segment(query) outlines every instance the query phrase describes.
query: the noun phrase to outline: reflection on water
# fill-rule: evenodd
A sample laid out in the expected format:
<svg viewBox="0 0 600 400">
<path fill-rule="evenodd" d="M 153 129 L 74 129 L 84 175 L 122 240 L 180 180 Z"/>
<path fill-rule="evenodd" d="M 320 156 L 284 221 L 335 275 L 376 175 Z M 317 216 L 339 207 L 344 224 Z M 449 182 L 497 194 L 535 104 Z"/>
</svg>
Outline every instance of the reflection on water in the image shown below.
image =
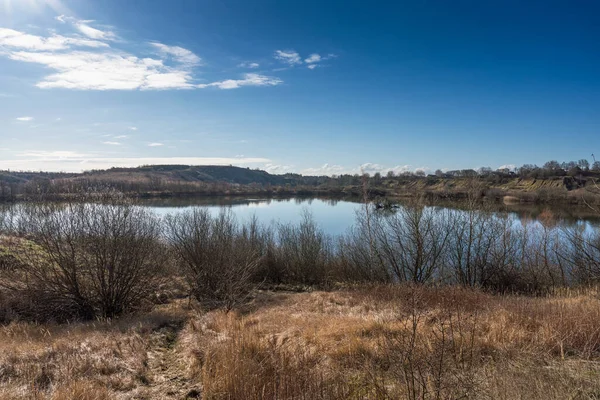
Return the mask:
<svg viewBox="0 0 600 400">
<path fill-rule="evenodd" d="M 211 197 L 179 198 L 165 198 L 145 199 L 138 201 L 141 206 L 148 207 L 161 216 L 180 212 L 191 207 L 206 207 L 214 216 L 224 209 L 230 209 L 241 222 L 246 221 L 255 215 L 263 224 L 280 223 L 299 223 L 305 210 L 310 212 L 317 223 L 325 232 L 331 235 L 339 235 L 344 233 L 354 224 L 356 212 L 364 206 L 357 198 L 311 198 L 307 197 L 285 198 L 223 197 L 213 196 Z M 495 212 L 507 212 L 514 224 L 529 225 L 539 225 L 538 219 L 545 210 L 551 211 L 553 218 L 563 226 L 582 227 L 586 230 L 591 230 L 600 226 L 600 216 L 588 207 L 578 206 L 514 204 L 509 205 L 497 204 L 486 204 L 483 206 Z M 430 206 L 444 210 L 454 210 L 459 213 L 464 208 L 464 204 L 453 202 L 445 202 Z M 12 205 L 7 207 L 18 207 L 18 205 Z"/>
<path fill-rule="evenodd" d="M 139 204 L 152 208 L 158 215 L 165 215 L 180 212 L 188 208 L 198 206 L 206 207 L 214 216 L 225 208 L 231 209 L 240 221 L 246 221 L 255 216 L 261 222 L 266 224 L 275 223 L 296 223 L 300 222 L 304 210 L 309 211 L 318 223 L 328 234 L 337 235 L 344 233 L 352 226 L 355 218 L 355 212 L 361 207 L 361 203 L 350 201 L 343 201 L 336 199 L 299 198 L 276 199 L 272 198 L 265 199 L 230 197 L 212 197 L 208 198 L 160 199 L 143 200 Z"/>
<path fill-rule="evenodd" d="M 334 199 L 298 197 L 294 198 L 258 198 L 236 197 L 203 197 L 201 198 L 184 198 L 150 199 L 142 200 L 141 205 L 150 207 L 160 215 L 179 212 L 187 208 L 197 206 L 207 207 L 213 214 L 217 214 L 224 208 L 230 208 L 241 221 L 246 220 L 255 215 L 262 223 L 295 223 L 300 221 L 303 210 L 309 210 L 317 222 L 327 233 L 334 235 L 345 233 L 354 223 L 356 211 L 363 207 L 358 198 Z M 488 204 L 484 206 L 495 212 L 508 212 L 510 216 L 517 223 L 526 224 L 535 223 L 544 210 L 550 210 L 553 216 L 564 225 L 568 226 L 585 225 L 587 230 L 600 225 L 600 216 L 588 207 L 580 206 L 549 205 L 513 204 L 508 205 L 500 204 Z M 464 209 L 464 204 L 453 202 L 436 203 L 435 208 L 459 210 Z"/>
</svg>

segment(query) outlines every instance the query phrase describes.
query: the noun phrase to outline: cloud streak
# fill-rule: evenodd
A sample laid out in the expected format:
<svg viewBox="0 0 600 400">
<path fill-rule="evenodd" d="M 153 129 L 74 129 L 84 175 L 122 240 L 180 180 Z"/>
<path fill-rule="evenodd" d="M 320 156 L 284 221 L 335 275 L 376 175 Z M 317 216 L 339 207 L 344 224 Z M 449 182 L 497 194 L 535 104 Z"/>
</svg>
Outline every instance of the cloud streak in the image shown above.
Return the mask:
<svg viewBox="0 0 600 400">
<path fill-rule="evenodd" d="M 55 51 L 68 49 L 72 47 L 81 47 L 102 48 L 109 47 L 109 45 L 99 41 L 76 37 L 67 37 L 55 34 L 48 37 L 44 37 L 33 35 L 10 29 L 0 28 L 0 48 L 13 49 L 18 49 L 34 51 Z"/>
<path fill-rule="evenodd" d="M 260 67 L 260 64 L 255 62 L 243 62 L 238 65 L 238 67 L 243 68 L 255 69 Z"/>
<path fill-rule="evenodd" d="M 298 64 L 302 64 L 302 61 L 300 55 L 296 52 L 292 50 L 276 50 L 274 56 L 276 59 L 291 66 L 297 65 Z"/>
<path fill-rule="evenodd" d="M 0 28 L 0 55 L 15 61 L 41 65 L 51 72 L 36 83 L 37 87 L 43 89 L 102 90 L 159 90 L 216 88 L 221 89 L 235 89 L 247 86 L 275 86 L 282 83 L 281 79 L 258 74 L 245 74 L 240 78 L 235 78 L 206 83 L 196 82 L 195 69 L 203 64 L 201 58 L 191 51 L 179 46 L 172 46 L 158 42 L 152 42 L 140 45 L 152 50 L 154 57 L 140 56 L 126 50 L 114 48 L 117 43 L 111 42 L 116 36 L 113 32 L 100 30 L 89 26 L 90 21 L 79 21 L 69 17 L 61 16 L 57 20 L 65 23 L 70 22 L 83 36 L 74 33 L 68 36 L 53 34 L 47 37 L 39 36 L 10 29 Z M 258 63 L 249 63 L 248 68 L 258 68 Z"/>
<path fill-rule="evenodd" d="M 292 67 L 298 65 L 302 64 L 306 64 L 307 68 L 312 70 L 320 66 L 322 61 L 329 60 L 338 56 L 332 53 L 322 56 L 317 53 L 313 53 L 303 60 L 302 59 L 299 53 L 293 50 L 277 50 L 273 57 L 283 63 L 287 64 Z"/>
<path fill-rule="evenodd" d="M 155 42 L 149 43 L 156 48 L 161 54 L 171 57 L 177 62 L 191 67 L 194 66 L 201 65 L 202 59 L 189 50 L 178 46 L 169 46 L 161 43 Z"/>
<path fill-rule="evenodd" d="M 102 157 L 70 151 L 29 151 L 18 155 L 22 158 L 10 160 L 0 160 L 0 169 L 31 170 L 78 172 L 94 169 L 107 169 L 113 167 L 137 167 L 143 165 L 171 165 L 175 164 L 190 165 L 234 165 L 243 166 L 252 165 L 259 166 L 272 161 L 268 158 L 250 157 L 239 158 L 223 157 L 126 157 L 118 158 Z"/>
<path fill-rule="evenodd" d="M 230 79 L 218 82 L 214 82 L 209 84 L 201 84 L 197 87 L 203 88 L 212 87 L 216 87 L 220 89 L 236 89 L 245 86 L 275 86 L 284 82 L 281 79 L 253 73 L 245 74 L 243 79 Z"/>
<path fill-rule="evenodd" d="M 112 32 L 108 31 L 103 31 L 92 27 L 79 21 L 76 25 L 77 28 L 81 33 L 90 38 L 100 40 L 111 40 L 115 39 L 116 35 Z"/>
<path fill-rule="evenodd" d="M 304 60 L 306 64 L 316 63 L 321 61 L 321 57 L 319 54 L 313 53 L 315 54 L 312 54 L 307 58 Z"/>
<path fill-rule="evenodd" d="M 418 167 L 416 168 L 410 165 L 399 165 L 392 167 L 388 167 L 374 163 L 364 163 L 355 167 L 346 167 L 339 165 L 327 163 L 319 167 L 307 168 L 299 172 L 305 175 L 325 175 L 329 176 L 347 174 L 353 175 L 366 173 L 370 175 L 377 173 L 384 175 L 391 171 L 396 175 L 408 172 L 424 171 L 425 172 L 429 171 L 429 168 L 425 167 Z"/>
</svg>

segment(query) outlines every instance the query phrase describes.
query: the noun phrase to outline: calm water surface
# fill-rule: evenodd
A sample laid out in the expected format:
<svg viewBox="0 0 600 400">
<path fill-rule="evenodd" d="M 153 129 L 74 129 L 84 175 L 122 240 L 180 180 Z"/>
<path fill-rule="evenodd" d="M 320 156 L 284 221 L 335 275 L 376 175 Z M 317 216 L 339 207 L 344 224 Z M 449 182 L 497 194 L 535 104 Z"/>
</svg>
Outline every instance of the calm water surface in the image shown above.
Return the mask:
<svg viewBox="0 0 600 400">
<path fill-rule="evenodd" d="M 305 212 L 309 212 L 320 227 L 328 234 L 334 236 L 346 233 L 355 223 L 356 213 L 364 207 L 362 203 L 352 200 L 337 200 L 317 198 L 285 198 L 215 197 L 192 198 L 145 199 L 138 201 L 140 205 L 148 208 L 160 216 L 179 213 L 194 207 L 203 207 L 209 210 L 211 214 L 218 215 L 222 210 L 227 209 L 231 210 L 240 222 L 245 222 L 256 216 L 260 223 L 267 225 L 281 223 L 297 223 L 301 221 Z M 549 209 L 562 226 L 583 226 L 588 232 L 600 227 L 600 215 L 585 207 L 543 206 L 525 205 L 521 204 L 508 206 L 495 204 L 493 206 L 496 211 L 507 211 L 514 224 L 540 225 L 537 219 L 544 209 Z M 461 203 L 441 203 L 435 206 L 439 208 L 460 211 Z M 18 203 L 11 205 L 0 205 L 0 212 L 3 207 L 19 207 L 27 203 Z"/>
<path fill-rule="evenodd" d="M 337 235 L 345 233 L 354 223 L 356 211 L 365 206 L 356 202 L 336 200 L 312 199 L 304 199 L 294 198 L 290 199 L 220 198 L 200 199 L 177 199 L 143 200 L 140 205 L 149 207 L 156 213 L 161 216 L 169 214 L 174 214 L 193 207 L 200 206 L 208 209 L 213 215 L 217 215 L 224 209 L 230 209 L 236 216 L 240 222 L 247 221 L 254 216 L 263 224 L 290 223 L 296 223 L 301 221 L 304 212 L 310 212 L 321 228 L 330 235 Z"/>
<path fill-rule="evenodd" d="M 230 209 L 241 222 L 247 221 L 255 215 L 262 224 L 288 223 L 296 223 L 300 221 L 305 210 L 310 212 L 315 220 L 326 233 L 332 235 L 344 234 L 354 224 L 356 212 L 365 206 L 357 201 L 308 198 L 274 199 L 252 198 L 208 197 L 210 198 L 191 198 L 179 199 L 175 198 L 142 200 L 140 205 L 151 208 L 155 213 L 162 216 L 176 213 L 198 206 L 207 208 L 214 216 L 224 209 Z M 532 224 L 538 224 L 537 218 L 544 209 L 550 209 L 557 219 L 566 226 L 583 225 L 589 230 L 600 227 L 600 217 L 586 207 L 552 206 L 539 206 L 518 204 L 508 206 L 496 205 L 498 211 L 507 210 L 515 223 Z M 437 207 L 460 210 L 460 204 L 444 204 Z"/>
</svg>

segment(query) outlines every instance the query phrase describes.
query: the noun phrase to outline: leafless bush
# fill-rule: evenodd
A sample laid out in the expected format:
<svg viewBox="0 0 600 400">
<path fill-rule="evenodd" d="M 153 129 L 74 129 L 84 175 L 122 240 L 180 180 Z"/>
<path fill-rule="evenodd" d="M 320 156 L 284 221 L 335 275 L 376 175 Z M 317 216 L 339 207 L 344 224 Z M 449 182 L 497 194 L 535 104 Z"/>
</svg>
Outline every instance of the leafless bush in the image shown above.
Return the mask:
<svg viewBox="0 0 600 400">
<path fill-rule="evenodd" d="M 387 383 L 376 375 L 370 374 L 378 393 L 385 394 L 385 398 L 427 399 L 468 398 L 477 393 L 482 394 L 475 374 L 479 356 L 475 338 L 478 327 L 478 309 L 470 304 L 467 309 L 458 298 L 452 301 L 437 302 L 440 309 L 437 316 L 432 318 L 431 302 L 438 296 L 426 297 L 432 294 L 414 286 L 409 286 L 404 291 L 397 316 L 397 329 L 381 338 L 381 360 L 376 360 L 380 367 L 384 364 L 392 377 L 392 384 Z M 446 291 L 442 294 L 453 298 L 458 294 Z"/>
<path fill-rule="evenodd" d="M 575 227 L 562 230 L 566 244 L 563 258 L 564 262 L 568 264 L 574 280 L 581 284 L 597 283 L 600 279 L 600 231 L 596 230 L 592 231 L 586 230 L 585 225 Z"/>
<path fill-rule="evenodd" d="M 26 298 L 30 303 L 24 313 L 33 313 L 29 316 L 36 319 L 70 319 L 75 318 L 90 319 L 98 317 L 110 318 L 139 307 L 157 287 L 159 274 L 165 260 L 165 250 L 160 240 L 160 227 L 158 219 L 152 214 L 142 208 L 121 202 L 98 204 L 70 203 L 36 205 L 18 218 L 29 221 L 25 233 L 28 239 L 24 238 L 15 243 L 19 261 L 18 267 L 5 272 L 0 281 L 0 286 L 10 293 Z"/>
<path fill-rule="evenodd" d="M 450 233 L 447 225 L 449 221 L 447 211 L 432 207 L 425 207 L 422 201 L 418 200 L 393 211 L 384 211 L 371 214 L 364 212 L 358 214 L 356 227 L 340 241 L 339 253 L 342 265 L 346 268 L 349 276 L 364 280 L 426 283 L 443 275 L 444 256 Z"/>
<path fill-rule="evenodd" d="M 424 283 L 429 281 L 438 273 L 444 273 L 438 269 L 442 268 L 443 255 L 451 232 L 446 225 L 447 221 L 445 211 L 422 205 L 417 203 L 402 208 L 386 219 L 385 231 L 380 231 L 377 239 L 381 247 L 381 251 L 390 269 L 399 281 L 406 281 L 418 283 Z"/>
<path fill-rule="evenodd" d="M 329 279 L 331 270 L 332 246 L 331 239 L 320 229 L 310 213 L 305 212 L 299 225 L 287 224 L 280 224 L 277 228 L 277 246 L 275 254 L 276 262 L 282 269 L 285 280 L 289 282 L 310 285 L 317 285 L 326 283 Z"/>
<path fill-rule="evenodd" d="M 370 242 L 366 224 L 359 222 L 345 235 L 340 238 L 337 251 L 337 260 L 340 267 L 340 273 L 339 275 L 342 279 L 354 282 L 390 282 L 394 279 L 386 267 L 383 258 L 378 254 L 378 249 L 375 244 Z M 361 218 L 360 214 L 357 218 Z"/>
<path fill-rule="evenodd" d="M 212 307 L 223 305 L 229 310 L 245 298 L 254 286 L 253 278 L 261 260 L 260 243 L 258 227 L 255 221 L 246 226 L 240 226 L 231 212 L 224 212 L 213 218 L 207 209 L 195 208 L 180 214 L 168 216 L 166 220 L 168 238 L 179 259 L 183 272 L 189 277 L 193 296 L 198 300 Z"/>
</svg>

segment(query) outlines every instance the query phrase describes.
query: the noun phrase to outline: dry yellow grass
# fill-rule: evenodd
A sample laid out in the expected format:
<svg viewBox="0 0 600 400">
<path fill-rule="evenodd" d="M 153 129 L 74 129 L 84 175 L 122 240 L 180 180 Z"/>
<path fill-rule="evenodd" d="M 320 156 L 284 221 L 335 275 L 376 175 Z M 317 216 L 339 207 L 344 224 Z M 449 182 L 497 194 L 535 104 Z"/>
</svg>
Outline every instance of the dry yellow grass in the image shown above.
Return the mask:
<svg viewBox="0 0 600 400">
<path fill-rule="evenodd" d="M 14 323 L 0 328 L 0 399 L 41 399 L 64 400 L 70 399 L 95 400 L 126 398 L 163 398 L 157 392 L 162 389 L 159 375 L 156 370 L 160 368 L 163 356 L 184 320 L 186 313 L 177 306 L 167 306 L 144 315 L 111 322 L 101 322 L 64 325 L 38 325 L 22 323 Z"/>
<path fill-rule="evenodd" d="M 203 383 L 205 399 L 315 399 L 478 398 L 533 399 L 596 398 L 600 393 L 600 367 L 597 362 L 600 345 L 600 333 L 596 321 L 600 321 L 600 304 L 595 296 L 543 298 L 502 297 L 453 288 L 435 289 L 420 289 L 380 287 L 366 290 L 266 296 L 269 303 L 247 313 L 210 313 L 189 323 L 183 335 L 188 353 L 191 378 Z"/>
<path fill-rule="evenodd" d="M 596 399 L 600 397 L 600 303 L 596 291 L 558 293 L 548 298 L 501 296 L 457 288 L 422 288 L 375 286 L 332 292 L 293 293 L 261 292 L 245 307 L 234 312 L 213 311 L 204 313 L 187 310 L 187 302 L 177 302 L 159 307 L 151 313 L 118 321 L 67 325 L 37 325 L 16 323 L 0 328 L 0 399 L 98 400 L 115 399 L 177 399 L 201 397 L 205 399 L 531 399 Z"/>
</svg>

